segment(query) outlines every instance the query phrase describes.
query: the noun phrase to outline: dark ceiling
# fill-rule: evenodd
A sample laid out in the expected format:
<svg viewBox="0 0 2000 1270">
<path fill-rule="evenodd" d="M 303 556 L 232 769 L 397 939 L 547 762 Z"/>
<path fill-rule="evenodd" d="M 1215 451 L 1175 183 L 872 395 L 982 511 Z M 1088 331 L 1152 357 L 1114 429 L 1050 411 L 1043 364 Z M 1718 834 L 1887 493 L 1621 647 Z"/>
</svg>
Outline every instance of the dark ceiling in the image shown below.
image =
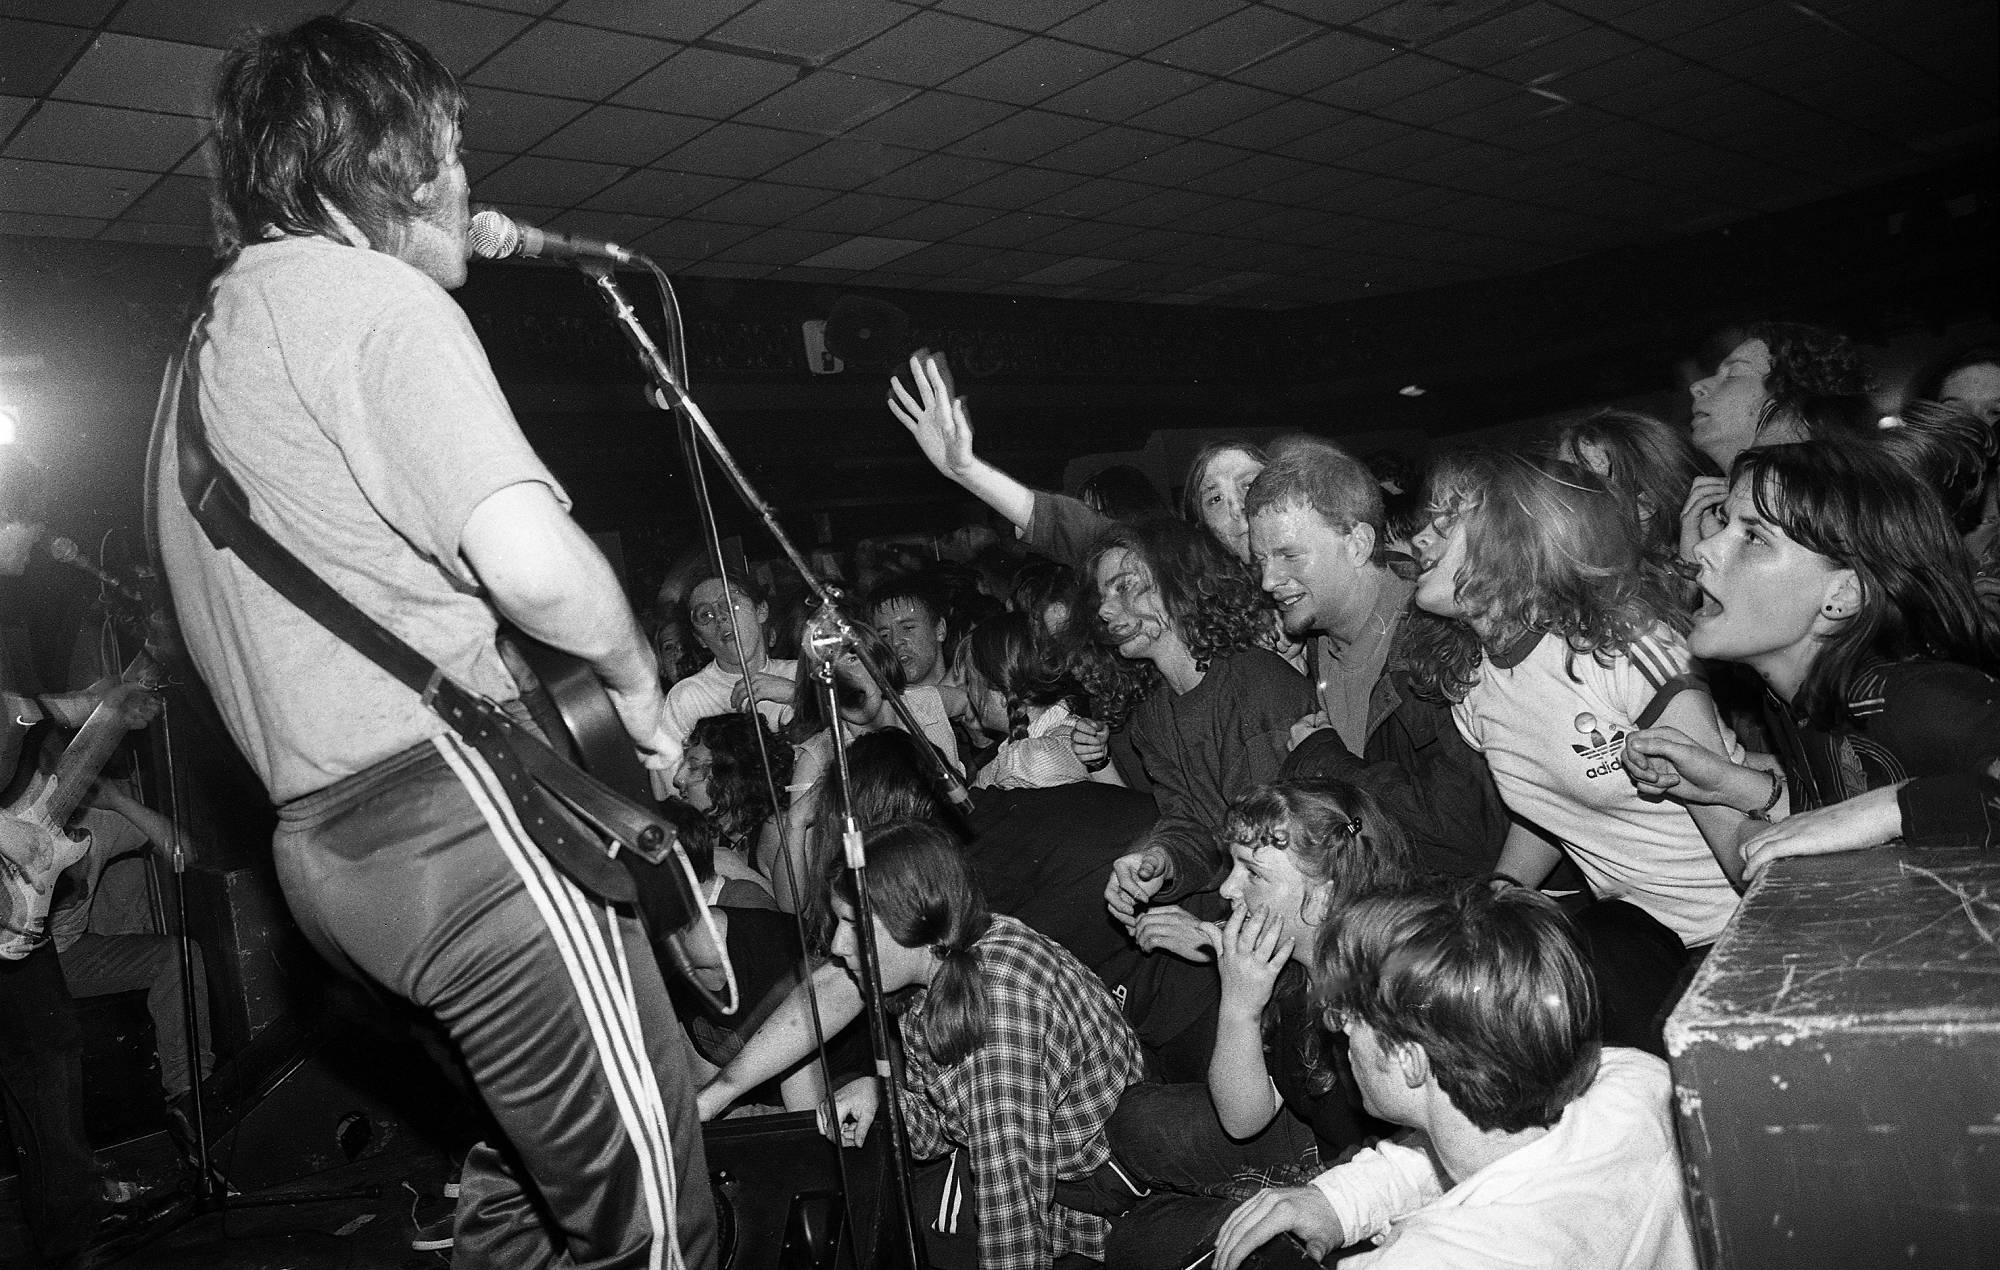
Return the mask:
<svg viewBox="0 0 2000 1270">
<path fill-rule="evenodd" d="M 1059 298 L 1287 308 L 1508 276 L 1615 247 L 1661 241 L 1857 190 L 1989 149 L 1996 137 L 1996 4 L 1986 0 L 1278 0 L 494 0 L 475 4 L 428 0 L 0 0 L 0 234 L 192 244 L 205 241 L 205 91 L 231 33 L 249 24 L 281 25 L 326 8 L 392 24 L 424 40 L 465 78 L 473 107 L 466 128 L 475 196 L 539 224 L 617 239 L 681 274 Z"/>
</svg>

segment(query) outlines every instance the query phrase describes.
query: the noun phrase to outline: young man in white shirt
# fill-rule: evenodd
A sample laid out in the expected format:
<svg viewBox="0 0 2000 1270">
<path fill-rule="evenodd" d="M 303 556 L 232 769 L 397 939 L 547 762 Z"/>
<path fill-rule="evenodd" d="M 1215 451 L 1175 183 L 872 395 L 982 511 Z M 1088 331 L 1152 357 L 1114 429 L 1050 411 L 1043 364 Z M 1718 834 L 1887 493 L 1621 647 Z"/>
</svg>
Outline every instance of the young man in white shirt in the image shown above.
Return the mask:
<svg viewBox="0 0 2000 1270">
<path fill-rule="evenodd" d="M 1447 894 L 1380 896 L 1352 908 L 1314 971 L 1330 1024 L 1347 1033 L 1354 1073 L 1369 1112 L 1414 1131 L 1364 1151 L 1303 1187 L 1266 1190 L 1233 1213 L 1216 1237 L 1216 1270 L 1233 1270 L 1269 1240 L 1292 1234 L 1313 1257 L 1368 1239 L 1377 1247 L 1342 1262 L 1358 1268 L 1485 1266 L 1691 1270 L 1696 1265 L 1670 1111 L 1671 1086 L 1665 1063 L 1636 1049 L 1600 1049 L 1593 985 L 1556 906 L 1532 890 L 1472 885 Z"/>
</svg>

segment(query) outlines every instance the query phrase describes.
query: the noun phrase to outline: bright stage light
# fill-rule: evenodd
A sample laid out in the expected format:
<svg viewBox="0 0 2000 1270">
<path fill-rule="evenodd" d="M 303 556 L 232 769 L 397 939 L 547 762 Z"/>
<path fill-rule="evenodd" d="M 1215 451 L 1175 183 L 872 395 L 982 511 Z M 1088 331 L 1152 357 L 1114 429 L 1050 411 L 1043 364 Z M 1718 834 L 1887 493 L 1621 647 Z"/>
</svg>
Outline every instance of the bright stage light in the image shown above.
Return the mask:
<svg viewBox="0 0 2000 1270">
<path fill-rule="evenodd" d="M 12 406 L 4 402 L 0 402 L 0 445 L 10 445 L 15 443 L 18 437 L 20 421 L 18 411 Z"/>
</svg>

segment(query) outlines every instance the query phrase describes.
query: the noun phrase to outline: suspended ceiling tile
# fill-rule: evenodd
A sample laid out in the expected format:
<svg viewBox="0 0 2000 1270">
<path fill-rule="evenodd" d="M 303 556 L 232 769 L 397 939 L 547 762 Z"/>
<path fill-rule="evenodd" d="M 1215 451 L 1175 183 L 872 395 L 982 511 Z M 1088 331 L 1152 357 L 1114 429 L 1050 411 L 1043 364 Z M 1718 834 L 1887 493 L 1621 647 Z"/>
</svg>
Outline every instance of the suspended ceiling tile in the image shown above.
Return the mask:
<svg viewBox="0 0 2000 1270">
<path fill-rule="evenodd" d="M 853 190 L 898 170 L 915 157 L 916 152 L 861 138 L 836 137 L 772 170 L 767 179 L 793 184 L 815 186 L 839 190 Z"/>
<path fill-rule="evenodd" d="M 850 192 L 835 197 L 795 216 L 792 221 L 797 227 L 838 233 L 866 234 L 923 209 L 926 205 L 914 200 Z"/>
<path fill-rule="evenodd" d="M 650 72 L 678 51 L 679 45 L 642 36 L 545 21 L 534 26 L 484 63 L 469 77 L 470 82 L 518 91 L 570 97 L 603 98 L 608 89 L 620 87 Z"/>
<path fill-rule="evenodd" d="M 1004 163 L 1029 163 L 1059 148 L 1101 130 L 1101 125 L 1084 119 L 1029 109 L 1019 111 L 947 146 L 951 151 Z"/>
<path fill-rule="evenodd" d="M 1065 39 L 1135 57 L 1181 35 L 1224 18 L 1240 6 L 1232 0 L 1152 0 L 1140 5 L 1105 3 L 1051 28 L 1051 33 Z"/>
<path fill-rule="evenodd" d="M 226 48 L 241 34 L 255 28 L 283 31 L 326 10 L 325 0 L 127 0 L 109 20 L 112 30 Z"/>
<path fill-rule="evenodd" d="M 1354 116 L 1349 112 L 1307 99 L 1293 98 L 1246 116 L 1233 123 L 1211 129 L 1205 135 L 1207 140 L 1254 150 L 1275 150 L 1292 141 L 1345 126 Z"/>
<path fill-rule="evenodd" d="M 1179 186 L 1194 178 L 1233 164 L 1246 157 L 1242 149 L 1198 141 L 1190 141 L 1154 152 L 1116 173 L 1119 177 L 1164 186 Z"/>
<path fill-rule="evenodd" d="M 464 76 L 528 26 L 532 19 L 524 14 L 499 12 L 486 7 L 433 0 L 364 0 L 346 12 L 350 16 L 387 25 L 421 42 L 457 75 Z"/>
<path fill-rule="evenodd" d="M 529 156 L 517 159 L 481 180 L 482 198 L 504 203 L 538 203 L 565 208 L 581 202 L 622 175 L 625 169 L 614 165 Z"/>
<path fill-rule="evenodd" d="M 674 0 L 670 3 L 635 3 L 631 0 L 568 0 L 551 12 L 550 16 L 566 21 L 682 41 L 691 41 L 706 35 L 719 24 L 735 16 L 746 6 L 746 0 Z"/>
<path fill-rule="evenodd" d="M 1367 115 L 1354 114 L 1348 116 L 1336 126 L 1301 137 L 1277 147 L 1277 152 L 1290 158 L 1315 163 L 1337 162 L 1344 156 L 1371 148 L 1407 134 L 1413 130 L 1397 122 Z"/>
<path fill-rule="evenodd" d="M 207 118 L 212 107 L 211 90 L 223 52 L 213 48 L 106 32 L 96 38 L 49 95 L 60 99 Z"/>
<path fill-rule="evenodd" d="M 1430 91 L 1416 93 L 1372 108 L 1372 113 L 1384 118 L 1415 126 L 1428 126 L 1487 104 L 1517 96 L 1525 91 L 1520 84 L 1492 76 L 1467 74 L 1438 85 Z"/>
<path fill-rule="evenodd" d="M 1822 42 L 1832 34 L 1823 26 L 1804 17 L 1783 3 L 1734 14 L 1703 27 L 1679 34 L 1662 42 L 1670 49 L 1698 62 L 1710 63 L 1716 56 L 1777 41 Z"/>
<path fill-rule="evenodd" d="M 581 200 L 581 205 L 590 209 L 610 212 L 667 216 L 681 215 L 737 187 L 738 182 L 729 178 L 682 172 L 648 169 L 633 173 Z"/>
<path fill-rule="evenodd" d="M 1014 248 L 1031 242 L 1064 223 L 1056 218 L 1022 212 L 1012 212 L 994 218 L 955 236 L 955 241 L 999 248 Z"/>
<path fill-rule="evenodd" d="M 701 218 L 727 223 L 773 226 L 788 224 L 793 217 L 829 201 L 830 191 L 808 187 L 779 185 L 764 181 L 743 184 L 701 206 L 698 211 Z"/>
<path fill-rule="evenodd" d="M 1191 188 L 1227 197 L 1253 194 L 1263 186 L 1313 170 L 1314 165 L 1279 154 L 1255 154 L 1227 167 L 1191 180 L 1187 183 Z"/>
<path fill-rule="evenodd" d="M 755 177 L 815 147 L 821 139 L 803 133 L 725 122 L 676 149 L 659 161 L 661 166 L 725 176 Z"/>
<path fill-rule="evenodd" d="M 1012 106 L 939 91 L 921 94 L 851 129 L 853 135 L 920 149 L 934 149 L 948 146 L 1016 114 Z"/>
<path fill-rule="evenodd" d="M 942 241 L 987 223 L 996 217 L 997 213 L 993 208 L 965 206 L 947 203 L 939 203 L 917 208 L 906 215 L 876 227 L 880 232 L 893 237 L 919 238 L 929 241 Z"/>
<path fill-rule="evenodd" d="M 206 230 L 211 220 L 210 186 L 207 181 L 185 176 L 169 175 L 160 178 L 128 207 L 125 217 L 132 220 L 192 225 Z"/>
<path fill-rule="evenodd" d="M 871 269 L 894 261 L 928 245 L 918 240 L 857 236 L 799 262 L 805 267 L 850 270 Z"/>
<path fill-rule="evenodd" d="M 41 96 L 60 80 L 65 70 L 90 41 L 90 33 L 76 28 L 0 17 L 0 91 L 12 95 Z"/>
<path fill-rule="evenodd" d="M 1209 25 L 1152 50 L 1151 58 L 1173 66 L 1215 76 L 1226 76 L 1322 32 L 1321 26 L 1291 14 L 1259 7 L 1245 7 Z"/>
<path fill-rule="evenodd" d="M 1643 39 L 1664 41 L 1766 3 L 1768 0 L 1655 0 L 1654 4 L 1618 15 L 1611 24 Z"/>
<path fill-rule="evenodd" d="M 771 227 L 713 253 L 713 257 L 718 260 L 781 265 L 790 265 L 837 246 L 843 239 L 838 235 Z"/>
<path fill-rule="evenodd" d="M 1021 281 L 1038 285 L 1052 286 L 1075 283 L 1119 267 L 1123 262 L 1113 259 L 1090 257 L 1070 257 L 1023 276 Z"/>
<path fill-rule="evenodd" d="M 1201 137 L 1232 124 L 1292 105 L 1294 101 L 1265 90 L 1226 81 L 1214 81 L 1134 116 L 1129 122 L 1135 126 L 1190 137 Z M 1311 106 L 1317 103 L 1298 103 Z"/>
<path fill-rule="evenodd" d="M 180 115 L 169 115 L 50 100 L 16 131 L 5 152 L 11 158 L 50 160 L 156 172 L 173 171 L 208 133 L 205 121 Z"/>
<path fill-rule="evenodd" d="M 86 167 L 0 157 L 0 211 L 93 217 L 108 219 L 120 214 L 155 181 L 157 174 L 98 167 Z"/>
<path fill-rule="evenodd" d="M 992 0 L 937 0 L 933 7 L 967 16 L 1005 23 L 1024 30 L 1045 31 L 1095 4 L 1098 0 L 1008 0 L 1002 11 Z"/>
<path fill-rule="evenodd" d="M 96 237 L 112 223 L 108 219 L 8 211 L 0 206 L 0 235 L 30 237 L 87 239 Z"/>
<path fill-rule="evenodd" d="M 820 64 L 843 50 L 857 46 L 909 17 L 911 9 L 887 0 L 759 0 L 739 15 L 713 30 L 710 39 Z"/>
<path fill-rule="evenodd" d="M 481 150 L 524 152 L 546 137 L 582 114 L 586 107 L 580 102 L 483 87 L 468 87 L 468 106 L 464 129 L 466 143 Z"/>
<path fill-rule="evenodd" d="M 1022 106 L 1033 105 L 1107 70 L 1119 63 L 1117 54 L 1048 38 L 1033 38 L 1021 42 L 943 84 L 951 91 Z"/>
<path fill-rule="evenodd" d="M 1597 65 L 1565 73 L 1547 86 L 1573 100 L 1594 103 L 1635 83 L 1640 83 L 1677 72 L 1686 64 L 1684 59 L 1657 47 L 1641 46 L 1632 52 Z"/>
<path fill-rule="evenodd" d="M 1088 256 L 1130 235 L 1132 227 L 1105 222 L 1074 221 L 1051 230 L 1040 241 L 1040 245 L 1047 250 L 1081 256 Z"/>
<path fill-rule="evenodd" d="M 798 79 L 798 67 L 758 57 L 712 49 L 689 47 L 627 87 L 610 96 L 613 102 L 709 118 L 725 119 Z"/>
<path fill-rule="evenodd" d="M 915 89 L 840 71 L 819 70 L 776 92 L 736 115 L 736 121 L 831 134 L 844 132 L 910 98 Z"/>
<path fill-rule="evenodd" d="M 0 11 L 12 17 L 87 27 L 98 25 L 116 6 L 119 0 L 0 0 Z"/>
<path fill-rule="evenodd" d="M 535 145 L 532 152 L 548 157 L 630 166 L 643 166 L 713 126 L 713 121 L 600 104 Z"/>
<path fill-rule="evenodd" d="M 1351 110 L 1366 110 L 1462 77 L 1468 73 L 1450 65 L 1415 54 L 1402 54 L 1393 59 L 1324 86 L 1311 94 L 1314 98 Z"/>
<path fill-rule="evenodd" d="M 0 138 L 5 138 L 12 130 L 34 107 L 35 99 L 30 97 L 0 96 Z"/>
<path fill-rule="evenodd" d="M 1596 104 L 1603 109 L 1626 115 L 1651 116 L 1669 106 L 1727 90 L 1735 82 L 1709 69 L 1690 65 L 1684 65 L 1671 73 L 1635 81 L 1625 88 L 1608 93 L 1598 98 Z"/>
<path fill-rule="evenodd" d="M 659 230 L 640 239 L 639 244 L 671 251 L 691 259 L 706 260 L 735 244 L 763 232 L 754 227 L 691 219 L 676 219 L 666 224 Z"/>
<path fill-rule="evenodd" d="M 1045 109 L 1111 122 L 1125 120 L 1203 85 L 1207 81 L 1192 73 L 1145 62 L 1129 61 L 1109 70 L 1050 98 L 1044 104 Z"/>
<path fill-rule="evenodd" d="M 953 276 L 966 267 L 993 254 L 990 248 L 970 243 L 939 243 L 918 250 L 898 260 L 899 267 L 919 272 L 928 276 L 946 278 Z"/>
<path fill-rule="evenodd" d="M 196 247 L 212 246 L 211 232 L 205 227 L 185 224 L 120 220 L 107 225 L 99 237 L 106 240 L 143 242 L 164 245 Z"/>
<path fill-rule="evenodd" d="M 1633 38 L 1605 27 L 1594 26 L 1535 48 L 1489 67 L 1492 73 L 1521 84 L 1534 84 L 1561 90 L 1561 84 L 1567 77 L 1600 64 L 1630 55 L 1646 47 Z"/>
<path fill-rule="evenodd" d="M 1332 31 L 1238 71 L 1233 78 L 1280 93 L 1302 95 L 1395 57 L 1395 51 L 1379 42 L 1343 32 Z"/>
<path fill-rule="evenodd" d="M 1105 178 L 1086 181 L 1047 199 L 1033 208 L 1039 212 L 1090 220 L 1107 219 L 1115 223 L 1119 221 L 1124 210 L 1157 196 L 1159 192 L 1156 188 L 1129 181 Z"/>
<path fill-rule="evenodd" d="M 929 154 L 916 158 L 863 187 L 868 192 L 923 199 L 949 198 L 958 191 L 1006 170 L 1006 165 L 968 156 L 944 154 Z"/>
<path fill-rule="evenodd" d="M 1399 0 L 1393 4 L 1350 24 L 1403 45 L 1413 47 L 1424 45 L 1482 18 L 1491 12 L 1514 2 L 1514 0 L 1452 0 L 1448 3 L 1439 3 L 1435 0 Z"/>
<path fill-rule="evenodd" d="M 1108 174 L 1176 144 L 1173 139 L 1135 129 L 1107 126 L 1038 158 L 1037 164 L 1065 171 L 1093 175 Z"/>
<path fill-rule="evenodd" d="M 1425 54 L 1469 67 L 1487 68 L 1591 29 L 1588 21 L 1539 1 L 1478 22 L 1458 32 L 1424 45 Z"/>
<path fill-rule="evenodd" d="M 1074 173 L 1036 168 L 1016 168 L 966 189 L 954 196 L 954 201 L 974 206 L 1013 210 L 1020 210 L 1039 203 L 1081 183 L 1085 178 Z"/>
<path fill-rule="evenodd" d="M 943 12 L 918 11 L 898 25 L 838 58 L 834 65 L 843 69 L 901 83 L 933 87 L 1022 42 L 1019 32 Z"/>
</svg>

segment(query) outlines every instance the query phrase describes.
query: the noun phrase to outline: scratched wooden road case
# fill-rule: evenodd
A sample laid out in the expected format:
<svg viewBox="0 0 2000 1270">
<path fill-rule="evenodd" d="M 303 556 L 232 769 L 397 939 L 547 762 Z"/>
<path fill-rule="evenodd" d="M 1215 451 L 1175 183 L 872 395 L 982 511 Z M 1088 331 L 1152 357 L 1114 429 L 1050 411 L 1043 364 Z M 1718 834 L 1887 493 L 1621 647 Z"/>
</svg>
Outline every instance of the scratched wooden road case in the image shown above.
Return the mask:
<svg viewBox="0 0 2000 1270">
<path fill-rule="evenodd" d="M 1922 1266 L 1929 1270 L 2000 1266 L 2000 853 L 1876 851 L 1782 862 L 1754 887 L 1668 1021 L 1667 1036 L 1694 1221 L 1705 1267 L 1733 1268 Z"/>
</svg>

